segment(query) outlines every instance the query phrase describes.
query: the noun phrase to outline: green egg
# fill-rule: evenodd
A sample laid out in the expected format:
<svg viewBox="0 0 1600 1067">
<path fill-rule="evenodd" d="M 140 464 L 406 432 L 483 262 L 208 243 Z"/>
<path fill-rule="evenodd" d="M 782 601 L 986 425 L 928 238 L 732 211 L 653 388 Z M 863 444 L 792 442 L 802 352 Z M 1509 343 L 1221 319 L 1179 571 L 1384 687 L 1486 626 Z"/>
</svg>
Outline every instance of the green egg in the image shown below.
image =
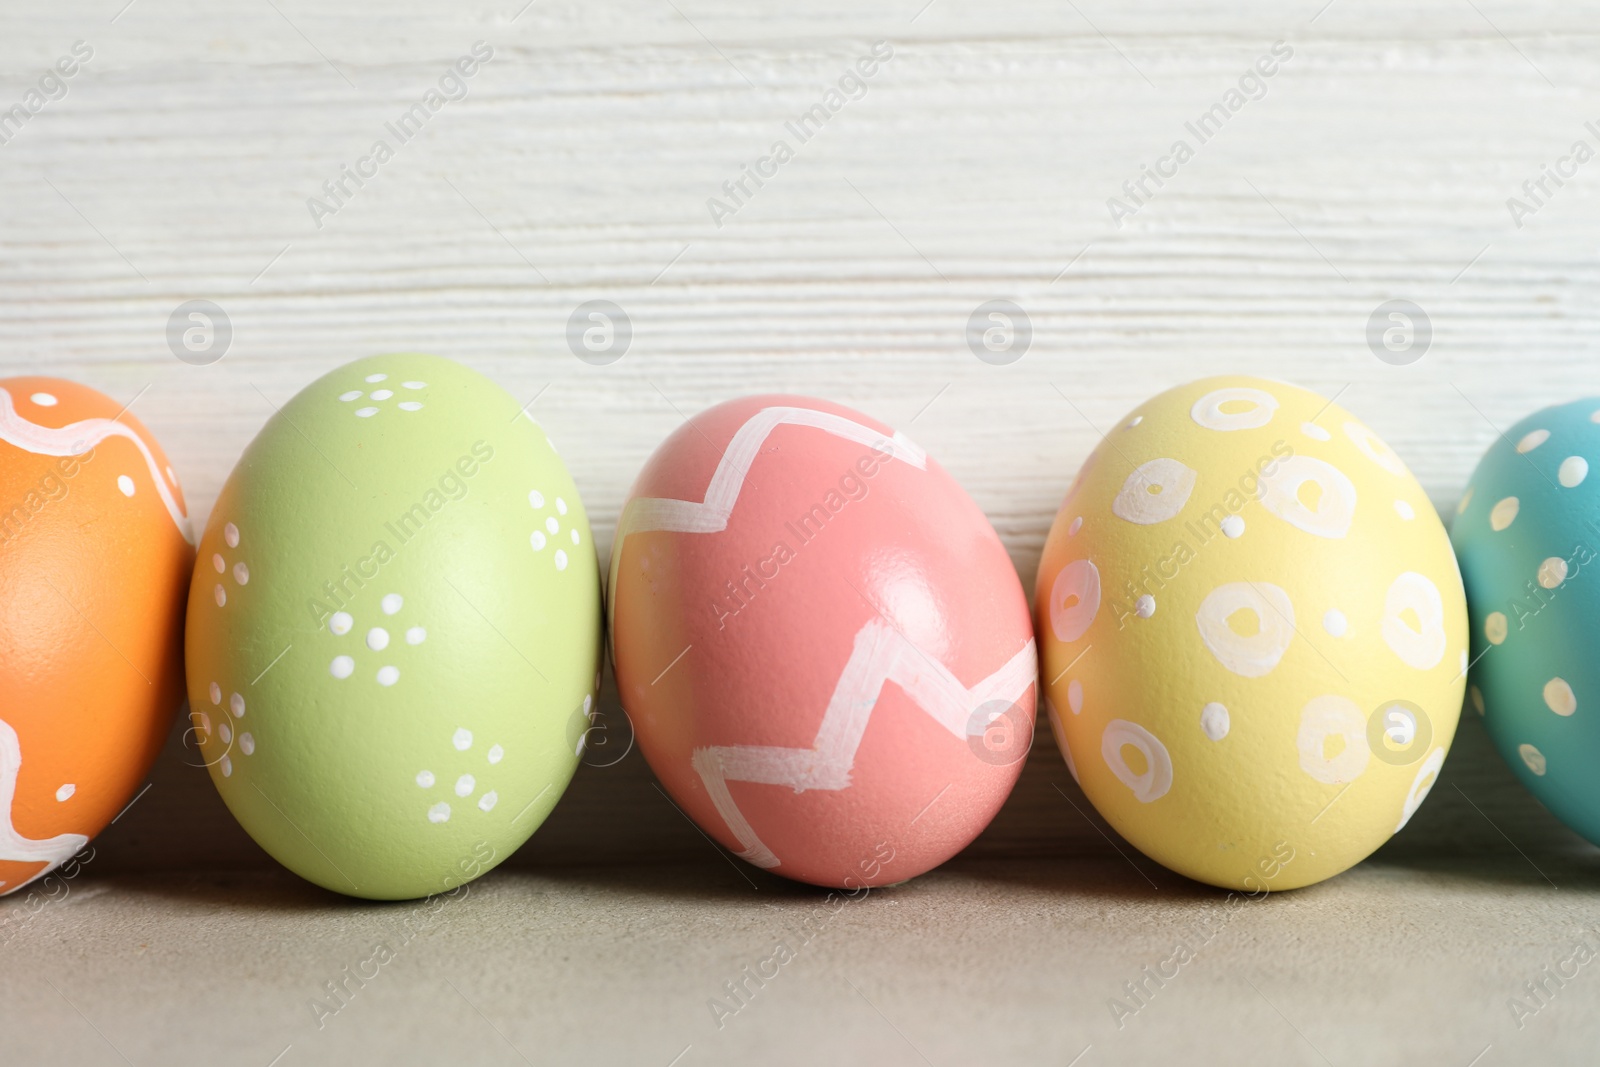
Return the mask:
<svg viewBox="0 0 1600 1067">
<path fill-rule="evenodd" d="M 187 612 L 186 654 L 192 737 L 221 796 L 245 830 L 280 863 L 326 889 L 370 899 L 409 899 L 452 889 L 498 864 L 540 827 L 573 775 L 598 684 L 601 641 L 600 583 L 592 533 L 572 479 L 544 432 L 511 395 L 475 371 L 435 356 L 408 354 L 358 359 L 313 382 L 282 407 L 251 443 L 224 485 L 200 543 Z"/>
</svg>

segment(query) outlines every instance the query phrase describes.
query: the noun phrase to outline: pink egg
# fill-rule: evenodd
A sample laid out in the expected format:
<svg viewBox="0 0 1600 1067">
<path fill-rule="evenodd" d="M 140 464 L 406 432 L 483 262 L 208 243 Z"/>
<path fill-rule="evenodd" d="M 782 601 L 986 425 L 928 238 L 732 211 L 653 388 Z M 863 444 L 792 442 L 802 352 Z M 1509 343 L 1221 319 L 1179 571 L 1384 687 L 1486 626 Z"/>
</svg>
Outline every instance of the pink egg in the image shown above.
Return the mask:
<svg viewBox="0 0 1600 1067">
<path fill-rule="evenodd" d="M 964 848 L 990 821 L 1014 786 L 1033 736 L 1036 660 L 1028 603 L 1007 553 L 986 518 L 953 478 L 915 444 L 862 414 L 829 402 L 792 396 L 758 396 L 727 402 L 696 416 L 658 447 L 631 489 L 615 536 L 609 585 L 614 671 L 641 750 L 672 799 L 709 835 L 749 863 L 801 881 L 850 888 L 897 883 L 931 869 Z"/>
</svg>

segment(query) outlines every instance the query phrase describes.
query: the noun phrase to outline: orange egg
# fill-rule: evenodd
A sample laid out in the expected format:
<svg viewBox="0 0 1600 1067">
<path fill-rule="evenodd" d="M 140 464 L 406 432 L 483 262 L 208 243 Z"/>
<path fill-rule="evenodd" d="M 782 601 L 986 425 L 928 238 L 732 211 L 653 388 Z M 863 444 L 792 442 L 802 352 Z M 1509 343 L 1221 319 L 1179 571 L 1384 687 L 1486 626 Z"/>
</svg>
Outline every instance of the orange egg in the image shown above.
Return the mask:
<svg viewBox="0 0 1600 1067">
<path fill-rule="evenodd" d="M 182 620 L 193 559 L 192 534 L 181 490 L 164 454 L 146 429 L 116 401 L 84 386 L 50 377 L 0 378 L 0 895 L 14 892 L 70 858 L 132 801 L 163 742 L 182 694 Z"/>
</svg>

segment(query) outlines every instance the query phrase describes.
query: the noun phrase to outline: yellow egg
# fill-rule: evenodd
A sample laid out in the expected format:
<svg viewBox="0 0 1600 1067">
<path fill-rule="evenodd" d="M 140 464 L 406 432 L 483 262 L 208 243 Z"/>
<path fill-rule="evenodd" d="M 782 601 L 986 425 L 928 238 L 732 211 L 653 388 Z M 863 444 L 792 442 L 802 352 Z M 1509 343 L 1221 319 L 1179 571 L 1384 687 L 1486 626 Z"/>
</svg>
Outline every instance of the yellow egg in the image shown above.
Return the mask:
<svg viewBox="0 0 1600 1067">
<path fill-rule="evenodd" d="M 1301 887 L 1335 875 L 1363 859 L 1406 824 L 1435 782 L 1456 729 L 1464 688 L 1468 628 L 1463 587 L 1446 532 L 1422 488 L 1387 444 L 1338 405 L 1294 386 L 1249 377 L 1205 379 L 1158 395 L 1121 420 L 1089 458 L 1066 496 L 1044 549 L 1034 599 L 1049 719 L 1070 768 L 1089 799 L 1118 832 L 1147 855 L 1181 874 L 1219 886 L 1254 892 Z"/>
</svg>

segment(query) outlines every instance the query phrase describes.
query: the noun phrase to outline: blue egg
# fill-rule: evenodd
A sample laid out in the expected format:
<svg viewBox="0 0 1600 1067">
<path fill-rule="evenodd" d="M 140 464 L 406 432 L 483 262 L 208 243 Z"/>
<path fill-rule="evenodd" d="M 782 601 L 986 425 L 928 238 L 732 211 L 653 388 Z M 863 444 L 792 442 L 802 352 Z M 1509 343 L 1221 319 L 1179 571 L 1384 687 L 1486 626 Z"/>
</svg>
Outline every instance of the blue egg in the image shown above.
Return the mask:
<svg viewBox="0 0 1600 1067">
<path fill-rule="evenodd" d="M 1561 820 L 1592 842 L 1600 845 L 1600 656 L 1595 655 L 1600 623 L 1600 474 L 1590 464 L 1600 464 L 1600 397 L 1539 410 L 1502 435 L 1480 461 L 1458 509 L 1451 533 L 1467 593 L 1472 629 L 1472 665 L 1468 693 L 1503 758 L 1532 793 Z"/>
</svg>

